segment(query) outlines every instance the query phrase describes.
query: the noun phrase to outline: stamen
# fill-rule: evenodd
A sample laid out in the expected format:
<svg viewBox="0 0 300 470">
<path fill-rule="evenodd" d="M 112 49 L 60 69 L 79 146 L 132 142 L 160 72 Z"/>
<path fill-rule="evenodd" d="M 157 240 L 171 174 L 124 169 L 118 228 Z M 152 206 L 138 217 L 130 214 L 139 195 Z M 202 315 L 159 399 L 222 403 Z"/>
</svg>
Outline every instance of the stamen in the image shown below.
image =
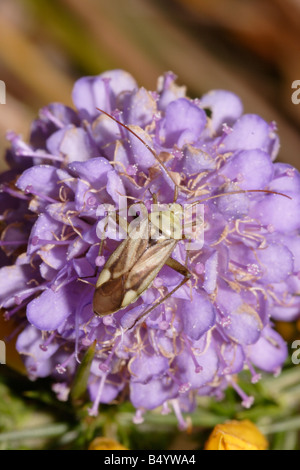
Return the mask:
<svg viewBox="0 0 300 470">
<path fill-rule="evenodd" d="M 250 275 L 251 274 L 255 276 L 258 276 L 261 272 L 261 271 L 260 267 L 256 264 L 248 264 L 247 267 L 247 271 Z"/>
<path fill-rule="evenodd" d="M 28 150 L 24 150 L 18 149 L 20 150 L 16 150 L 16 155 L 21 157 L 36 158 L 50 160 L 55 161 L 62 162 L 65 160 L 61 157 L 57 156 L 55 156 L 46 152 L 42 153 L 40 150 L 40 153 L 31 149 L 27 151 Z"/>
<path fill-rule="evenodd" d="M 239 386 L 234 380 L 232 377 L 228 376 L 226 376 L 226 378 L 227 382 L 231 385 L 241 398 L 242 400 L 242 406 L 243 406 L 248 409 L 253 405 L 254 401 L 254 397 L 252 396 L 248 396 Z"/>
<path fill-rule="evenodd" d="M 60 120 L 55 116 L 52 113 L 49 109 L 45 108 L 44 108 L 39 111 L 39 114 L 42 119 L 43 117 L 49 120 L 50 121 L 56 126 L 61 129 L 65 127 L 65 126 L 61 120 Z"/>
<path fill-rule="evenodd" d="M 34 246 L 41 245 L 64 245 L 69 245 L 73 240 L 74 242 L 74 238 L 65 240 L 59 240 L 51 239 L 53 240 L 42 239 L 37 236 L 33 236 L 31 240 L 31 244 Z"/>
<path fill-rule="evenodd" d="M 64 280 L 59 284 L 58 285 L 56 281 L 49 287 L 51 288 L 53 292 L 57 292 L 59 290 L 63 287 L 69 284 L 75 280 L 78 280 L 78 276 L 77 275 L 70 278 L 67 278 Z"/>
<path fill-rule="evenodd" d="M 29 198 L 25 196 L 22 192 L 15 190 L 11 188 L 10 187 L 3 184 L 1 184 L 0 187 L 0 192 L 4 192 L 16 198 L 17 198 L 28 201 L 29 199 Z"/>
<path fill-rule="evenodd" d="M 222 316 L 224 317 L 219 320 L 219 323 L 222 328 L 226 328 L 230 326 L 232 322 L 232 319 L 228 316 Z"/>
<path fill-rule="evenodd" d="M 177 384 L 179 388 L 178 390 L 179 394 L 183 394 L 190 390 L 191 386 L 191 383 L 188 382 L 184 383 L 180 382 L 178 378 L 169 371 L 167 371 L 166 374 L 167 375 Z"/>
<path fill-rule="evenodd" d="M 83 347 L 88 347 L 92 344 L 94 335 L 98 327 L 99 326 L 96 326 L 92 328 L 91 327 L 90 331 L 86 337 L 82 338 L 81 342 Z"/>
<path fill-rule="evenodd" d="M 273 372 L 273 374 L 275 378 L 279 376 L 280 375 L 282 371 L 282 367 L 279 366 L 275 368 Z"/>
<path fill-rule="evenodd" d="M 241 269 L 254 276 L 257 276 L 261 274 L 261 271 L 260 266 L 254 263 L 250 263 L 246 265 L 244 265 L 234 260 L 230 260 L 230 263 L 237 267 L 237 268 Z"/>
<path fill-rule="evenodd" d="M 197 262 L 199 263 L 196 263 L 195 267 L 195 271 L 197 275 L 201 275 L 204 274 L 205 270 L 205 265 L 201 262 Z"/>
<path fill-rule="evenodd" d="M 58 201 L 54 199 L 36 191 L 34 189 L 32 185 L 28 185 L 25 189 L 25 194 L 32 194 L 39 197 L 39 198 L 48 202 L 56 204 Z"/>
<path fill-rule="evenodd" d="M 168 321 L 164 320 L 163 320 L 159 323 L 158 327 L 159 325 L 159 329 L 164 331 L 168 330 L 168 329 L 170 325 Z"/>
<path fill-rule="evenodd" d="M 58 400 L 64 402 L 68 401 L 69 393 L 70 393 L 70 389 L 67 383 L 65 382 L 60 382 L 53 384 L 52 387 L 51 386 L 53 392 L 56 393 Z"/>
<path fill-rule="evenodd" d="M 25 327 L 27 323 L 26 319 L 20 323 L 8 336 L 4 337 L 4 339 L 5 343 L 9 343 L 15 336 L 19 334 L 21 330 Z"/>
<path fill-rule="evenodd" d="M 227 136 L 231 133 L 232 133 L 233 129 L 229 127 L 225 122 L 222 127 L 222 130 L 223 132 L 221 136 L 218 141 L 217 146 L 218 147 L 220 147 L 223 143 L 223 142 Z"/>
<path fill-rule="evenodd" d="M 222 328 L 226 328 L 231 325 L 232 321 L 230 316 L 229 315 L 225 315 L 217 303 L 215 302 L 214 304 L 218 314 L 218 323 Z M 221 329 L 220 331 L 221 335 L 223 333 Z"/>
<path fill-rule="evenodd" d="M 272 133 L 276 132 L 278 129 L 276 121 L 271 121 L 269 124 L 269 128 L 271 132 Z"/>
<path fill-rule="evenodd" d="M 129 165 L 126 169 L 127 174 L 130 176 L 135 176 L 137 173 L 138 172 L 137 165 Z"/>
<path fill-rule="evenodd" d="M 27 244 L 28 241 L 26 240 L 16 240 L 14 241 L 0 241 L 0 246 L 11 246 Z"/>
<path fill-rule="evenodd" d="M 68 364 L 73 360 L 75 356 L 75 352 L 74 352 L 61 364 L 57 364 L 55 368 L 56 370 L 59 374 L 63 374 L 66 373 Z"/>
<path fill-rule="evenodd" d="M 161 278 L 157 277 L 154 279 L 153 286 L 158 289 L 162 287 L 164 284 L 164 282 Z"/>
<path fill-rule="evenodd" d="M 296 172 L 295 168 L 288 168 L 286 171 L 286 175 L 291 178 L 294 178 L 296 173 Z"/>
<path fill-rule="evenodd" d="M 162 415 L 167 415 L 171 413 L 171 409 L 169 408 L 168 403 L 166 400 L 162 405 L 161 414 Z"/>
<path fill-rule="evenodd" d="M 56 336 L 56 332 L 52 333 L 45 342 L 39 345 L 40 349 L 45 352 L 48 350 L 48 347 Z"/>
<path fill-rule="evenodd" d="M 188 424 L 184 419 L 182 415 L 182 414 L 179 403 L 177 399 L 174 399 L 170 401 L 172 406 L 178 422 L 179 428 L 181 430 L 185 430 L 188 428 Z"/>
<path fill-rule="evenodd" d="M 112 360 L 116 350 L 119 345 L 120 341 L 120 338 L 118 338 L 115 343 L 112 349 L 111 350 L 109 355 L 105 361 L 105 362 L 100 364 L 99 367 L 100 370 L 106 373 L 110 370 L 110 364 Z"/>
<path fill-rule="evenodd" d="M 97 202 L 97 200 L 94 196 L 90 196 L 87 200 L 87 205 L 90 207 L 92 207 L 96 206 Z"/>
<path fill-rule="evenodd" d="M 99 381 L 99 385 L 97 395 L 92 407 L 93 408 L 88 409 L 88 413 L 90 417 L 91 416 L 96 417 L 98 414 L 99 407 L 103 390 L 105 383 L 107 375 L 105 372 L 100 379 Z"/>
<path fill-rule="evenodd" d="M 98 267 L 102 267 L 105 263 L 105 257 L 100 255 L 101 256 L 97 256 L 95 260 L 95 265 Z"/>
<path fill-rule="evenodd" d="M 261 379 L 261 374 L 256 372 L 251 362 L 247 359 L 246 361 L 250 372 L 251 374 L 251 383 L 254 384 L 258 383 Z"/>
<path fill-rule="evenodd" d="M 49 286 L 47 285 L 49 284 L 45 283 L 32 288 L 31 288 L 24 290 L 20 292 L 14 296 L 14 301 L 16 305 L 20 305 L 24 302 L 23 301 L 37 292 L 44 290 Z M 24 306 L 23 304 L 22 307 Z"/>
<path fill-rule="evenodd" d="M 146 411 L 142 408 L 138 408 L 136 411 L 136 413 L 132 420 L 134 424 L 142 424 L 144 422 L 144 418 L 143 415 L 145 412 Z"/>
<path fill-rule="evenodd" d="M 190 355 L 192 359 L 195 366 L 195 373 L 197 374 L 203 371 L 203 367 L 199 364 L 196 358 L 193 350 L 189 340 L 186 336 L 185 334 L 184 337 L 185 341 L 185 345 L 186 345 Z"/>
<path fill-rule="evenodd" d="M 30 299 L 23 303 L 22 303 L 13 309 L 8 311 L 5 311 L 3 315 L 5 321 L 9 321 L 13 316 L 16 313 L 26 306 L 30 301 Z"/>
<path fill-rule="evenodd" d="M 114 324 L 114 319 L 112 315 L 109 315 L 102 318 L 103 325 L 104 324 L 106 326 L 110 326 Z"/>
</svg>

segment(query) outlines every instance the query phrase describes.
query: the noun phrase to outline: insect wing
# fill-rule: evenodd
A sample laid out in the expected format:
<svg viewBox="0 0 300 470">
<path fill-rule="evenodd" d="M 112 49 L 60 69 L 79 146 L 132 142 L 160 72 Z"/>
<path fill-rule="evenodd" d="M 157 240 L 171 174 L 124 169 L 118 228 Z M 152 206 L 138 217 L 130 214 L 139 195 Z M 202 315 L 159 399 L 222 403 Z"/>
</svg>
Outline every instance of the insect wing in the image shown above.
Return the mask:
<svg viewBox="0 0 300 470">
<path fill-rule="evenodd" d="M 122 308 L 122 304 L 125 296 L 124 285 L 129 273 L 138 259 L 143 255 L 149 244 L 148 231 L 148 217 L 134 230 L 133 237 L 130 236 L 120 244 L 107 261 L 100 274 L 97 281 L 93 299 L 93 309 L 95 314 L 102 316 L 111 314 Z"/>
<path fill-rule="evenodd" d="M 130 236 L 121 243 L 112 254 L 104 266 L 99 276 L 96 284 L 96 288 L 112 279 L 116 279 L 129 272 L 133 266 L 137 259 L 139 259 L 145 251 L 148 245 L 148 219 L 146 219 L 141 222 L 140 226 L 135 229 Z M 141 236 L 137 236 L 137 231 L 138 233 Z"/>
<path fill-rule="evenodd" d="M 129 272 L 124 285 L 124 289 L 125 295 L 122 304 L 122 308 L 124 308 L 138 298 L 151 284 L 170 256 L 177 242 L 175 239 L 168 239 L 148 247 L 139 260 L 135 263 L 130 272 Z"/>
</svg>

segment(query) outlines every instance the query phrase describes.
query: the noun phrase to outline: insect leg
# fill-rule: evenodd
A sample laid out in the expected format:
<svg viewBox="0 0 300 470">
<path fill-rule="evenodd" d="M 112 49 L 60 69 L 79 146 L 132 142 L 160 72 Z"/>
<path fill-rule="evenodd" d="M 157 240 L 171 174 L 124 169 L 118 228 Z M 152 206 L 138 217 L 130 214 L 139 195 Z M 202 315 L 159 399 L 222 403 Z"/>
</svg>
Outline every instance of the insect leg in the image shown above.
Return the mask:
<svg viewBox="0 0 300 470">
<path fill-rule="evenodd" d="M 159 305 L 169 298 L 179 289 L 191 278 L 191 274 L 189 270 L 183 265 L 177 261 L 170 257 L 166 262 L 165 264 L 167 265 L 184 276 L 184 279 L 173 289 L 161 299 L 157 300 L 153 305 L 139 316 L 135 321 L 132 326 L 129 327 L 128 330 L 132 329 L 137 323 L 138 322 L 152 311 Z"/>
<path fill-rule="evenodd" d="M 169 257 L 165 264 L 167 265 L 174 270 L 178 272 L 187 278 L 190 279 L 191 275 L 190 271 L 183 265 L 181 263 L 170 257 Z"/>
</svg>

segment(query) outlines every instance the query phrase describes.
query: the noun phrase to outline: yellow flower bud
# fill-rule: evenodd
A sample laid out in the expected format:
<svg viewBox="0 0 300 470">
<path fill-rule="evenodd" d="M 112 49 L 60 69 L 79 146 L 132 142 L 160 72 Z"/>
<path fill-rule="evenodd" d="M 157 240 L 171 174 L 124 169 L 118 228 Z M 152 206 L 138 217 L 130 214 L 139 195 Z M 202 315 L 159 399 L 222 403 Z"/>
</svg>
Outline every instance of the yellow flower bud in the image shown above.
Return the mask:
<svg viewBox="0 0 300 470">
<path fill-rule="evenodd" d="M 268 447 L 268 442 L 255 425 L 251 422 L 247 420 L 242 421 L 229 421 L 223 424 L 217 425 L 214 429 L 205 445 L 205 450 L 266 450 Z"/>
<path fill-rule="evenodd" d="M 96 437 L 91 443 L 88 450 L 128 450 L 127 448 L 123 446 L 118 442 L 112 439 L 104 437 Z"/>
</svg>

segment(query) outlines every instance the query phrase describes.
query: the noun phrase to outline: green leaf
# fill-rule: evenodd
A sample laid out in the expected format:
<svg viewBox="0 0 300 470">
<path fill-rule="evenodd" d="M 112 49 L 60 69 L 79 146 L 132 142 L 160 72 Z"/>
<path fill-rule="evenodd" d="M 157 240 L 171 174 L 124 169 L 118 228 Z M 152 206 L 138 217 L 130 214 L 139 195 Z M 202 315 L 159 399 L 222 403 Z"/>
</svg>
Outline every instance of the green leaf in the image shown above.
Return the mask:
<svg viewBox="0 0 300 470">
<path fill-rule="evenodd" d="M 85 395 L 87 387 L 90 371 L 91 365 L 95 355 L 96 347 L 96 339 L 86 352 L 79 367 L 78 367 L 71 390 L 71 400 L 74 406 L 78 405 L 78 401 Z"/>
</svg>

